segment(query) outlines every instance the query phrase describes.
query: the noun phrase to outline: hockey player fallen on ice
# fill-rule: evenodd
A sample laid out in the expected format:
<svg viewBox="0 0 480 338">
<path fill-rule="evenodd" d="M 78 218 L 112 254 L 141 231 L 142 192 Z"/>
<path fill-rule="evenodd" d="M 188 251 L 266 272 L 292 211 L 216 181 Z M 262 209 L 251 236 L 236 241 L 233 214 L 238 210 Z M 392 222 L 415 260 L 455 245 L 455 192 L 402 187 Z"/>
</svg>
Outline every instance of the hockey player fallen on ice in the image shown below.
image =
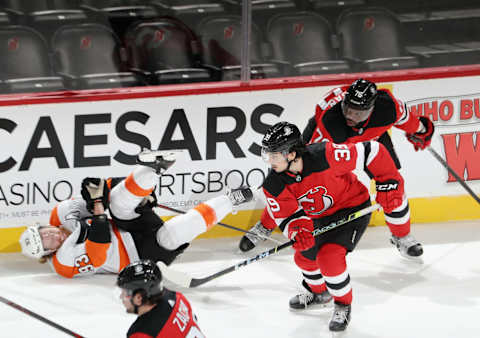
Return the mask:
<svg viewBox="0 0 480 338">
<path fill-rule="evenodd" d="M 267 130 L 262 141 L 262 157 L 272 168 L 262 185 L 267 202 L 267 211 L 270 217 L 289 239 L 294 239 L 294 261 L 303 274 L 304 293 L 297 295 L 290 300 L 289 306 L 293 309 L 303 309 L 316 305 L 323 305 L 333 298 L 335 305 L 329 328 L 333 332 L 345 330 L 349 322 L 351 313 L 352 291 L 346 260 L 346 253 L 353 251 L 369 223 L 371 215 L 366 215 L 316 237 L 311 234 L 314 229 L 328 224 L 371 205 L 369 191 L 357 178 L 353 170 L 368 170 L 376 181 L 377 189 L 376 201 L 380 204 L 386 213 L 391 213 L 405 205 L 404 187 L 403 180 L 386 148 L 381 144 L 375 141 L 352 144 L 336 144 L 328 141 L 304 146 L 300 132 L 296 126 L 287 122 L 279 122 Z"/>
<path fill-rule="evenodd" d="M 130 264 L 121 270 L 117 278 L 117 285 L 121 290 L 120 298 L 127 312 L 139 315 L 127 332 L 127 338 L 146 338 L 150 337 L 165 338 L 185 338 L 190 337 L 201 338 L 205 337 L 198 326 L 196 317 L 192 310 L 190 303 L 182 293 L 169 290 L 163 287 L 161 272 L 154 262 L 149 260 L 142 260 Z"/>
<path fill-rule="evenodd" d="M 19 239 L 24 255 L 38 259 L 42 262 L 48 261 L 52 267 L 58 274 L 69 278 L 97 273 L 117 273 L 130 263 L 142 259 L 161 261 L 168 265 L 184 250 L 195 237 L 206 231 L 232 211 L 234 205 L 250 201 L 254 196 L 249 188 L 234 189 L 226 195 L 215 197 L 200 204 L 186 213 L 172 218 L 164 223 L 152 209 L 156 204 L 153 192 L 160 175 L 175 162 L 174 153 L 170 152 L 145 150 L 137 156 L 137 164 L 129 176 L 124 179 L 115 179 L 85 178 L 82 183 L 81 197 L 60 202 L 51 212 L 49 225 L 41 225 L 29 226 Z M 112 219 L 108 219 L 105 213 L 108 208 Z"/>
<path fill-rule="evenodd" d="M 352 85 L 336 88 L 328 92 L 316 106 L 315 114 L 309 121 L 303 133 L 302 137 L 305 143 L 315 143 L 328 141 L 340 144 L 362 142 L 372 140 L 377 140 L 385 146 L 394 160 L 396 167 L 400 170 L 400 163 L 394 149 L 388 131 L 392 126 L 405 131 L 407 139 L 411 142 L 416 150 L 423 149 L 429 145 L 434 131 L 434 126 L 428 118 L 423 116 L 418 117 L 410 114 L 402 101 L 395 98 L 389 90 L 385 89 L 377 90 L 375 83 L 358 78 Z M 391 213 L 385 213 L 385 219 L 392 236 L 390 240 L 397 248 L 402 256 L 413 259 L 418 259 L 423 253 L 422 245 L 414 238 L 410 231 L 410 211 L 407 199 L 403 206 Z M 269 236 L 276 225 L 264 210 L 260 221 L 249 231 Z M 247 233 L 241 240 L 239 246 L 242 251 L 252 250 L 260 239 Z M 366 173 L 372 178 L 368 171 Z"/>
</svg>

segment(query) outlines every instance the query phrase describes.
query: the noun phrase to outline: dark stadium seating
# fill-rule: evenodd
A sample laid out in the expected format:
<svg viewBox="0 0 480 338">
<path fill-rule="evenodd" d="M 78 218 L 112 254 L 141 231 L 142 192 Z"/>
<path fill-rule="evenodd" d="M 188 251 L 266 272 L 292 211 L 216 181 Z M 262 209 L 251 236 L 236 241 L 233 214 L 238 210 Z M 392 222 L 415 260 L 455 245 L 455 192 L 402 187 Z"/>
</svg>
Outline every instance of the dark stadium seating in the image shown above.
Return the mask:
<svg viewBox="0 0 480 338">
<path fill-rule="evenodd" d="M 349 9 L 342 12 L 337 21 L 336 30 L 339 40 L 341 57 L 350 60 L 355 63 L 355 68 L 360 71 L 373 71 L 412 68 L 418 67 L 420 63 L 417 57 L 408 54 L 404 44 L 400 22 L 394 14 L 386 9 L 374 7 Z"/>
<path fill-rule="evenodd" d="M 310 12 L 297 12 L 293 13 L 285 13 L 274 16 L 269 22 L 267 28 L 266 37 L 271 46 L 272 52 L 271 60 L 288 64 L 293 71 L 289 75 L 305 75 L 335 73 L 342 73 L 350 71 L 350 67 L 347 61 L 338 59 L 338 49 L 335 48 L 333 42 L 334 33 L 330 25 L 326 19 L 316 13 Z"/>
<path fill-rule="evenodd" d="M 221 73 L 221 80 L 236 80 L 240 79 L 241 73 L 241 53 L 243 37 L 241 26 L 241 18 L 237 16 L 217 16 L 219 17 L 206 18 L 199 23 L 196 32 L 200 39 L 204 57 L 205 64 L 214 70 Z M 273 63 L 265 61 L 262 51 L 262 46 L 264 43 L 261 32 L 257 26 L 253 24 L 251 32 L 250 55 L 251 71 L 250 71 L 252 79 L 263 78 L 276 77 L 280 75 L 280 71 L 279 66 Z"/>
<path fill-rule="evenodd" d="M 63 90 L 64 86 L 61 77 L 55 76 L 52 70 L 50 57 L 48 51 L 47 44 L 43 37 L 37 32 L 30 28 L 22 26 L 2 26 L 0 29 L 0 44 L 5 47 L 0 49 L 0 79 L 1 83 L 0 88 L 1 93 L 37 92 Z"/>
<path fill-rule="evenodd" d="M 141 72 L 149 79 L 151 84 L 177 83 L 207 81 L 211 79 L 210 72 L 204 68 L 200 67 L 201 59 L 199 53 L 198 41 L 192 31 L 187 27 L 177 20 L 172 18 L 159 18 L 152 21 L 142 22 L 130 27 L 126 35 L 126 45 L 131 67 Z"/>
<path fill-rule="evenodd" d="M 52 39 L 52 47 L 55 54 L 55 66 L 57 73 L 62 75 L 68 87 L 72 89 L 84 89 L 107 88 L 135 86 L 145 84 L 141 77 L 134 73 L 127 71 L 126 54 L 124 50 L 122 51 L 120 41 L 113 31 L 106 27 L 96 24 L 79 24 L 81 25 L 62 26 L 54 35 Z"/>
</svg>

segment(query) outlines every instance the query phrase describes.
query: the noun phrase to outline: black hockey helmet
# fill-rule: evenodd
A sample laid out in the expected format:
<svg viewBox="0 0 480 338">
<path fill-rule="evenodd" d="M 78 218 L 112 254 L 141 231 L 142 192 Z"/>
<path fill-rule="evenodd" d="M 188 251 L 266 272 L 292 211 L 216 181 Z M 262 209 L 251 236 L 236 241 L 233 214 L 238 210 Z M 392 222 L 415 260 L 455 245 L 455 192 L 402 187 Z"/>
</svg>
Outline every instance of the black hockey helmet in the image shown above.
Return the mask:
<svg viewBox="0 0 480 338">
<path fill-rule="evenodd" d="M 262 140 L 262 152 L 281 152 L 288 153 L 295 150 L 296 146 L 297 147 L 303 146 L 302 137 L 300 132 L 297 126 L 291 123 L 284 121 L 277 123 L 268 129 L 264 136 Z"/>
<path fill-rule="evenodd" d="M 159 294 L 163 291 L 162 274 L 157 265 L 152 260 L 142 260 L 131 263 L 122 269 L 117 278 L 117 287 L 128 290 L 131 295 L 139 291 L 143 291 L 146 298 Z"/>
<path fill-rule="evenodd" d="M 373 107 L 377 96 L 377 89 L 376 84 L 370 81 L 366 80 L 360 78 L 353 82 L 351 86 L 348 89 L 343 100 L 344 108 L 349 107 L 358 110 L 368 110 Z"/>
</svg>

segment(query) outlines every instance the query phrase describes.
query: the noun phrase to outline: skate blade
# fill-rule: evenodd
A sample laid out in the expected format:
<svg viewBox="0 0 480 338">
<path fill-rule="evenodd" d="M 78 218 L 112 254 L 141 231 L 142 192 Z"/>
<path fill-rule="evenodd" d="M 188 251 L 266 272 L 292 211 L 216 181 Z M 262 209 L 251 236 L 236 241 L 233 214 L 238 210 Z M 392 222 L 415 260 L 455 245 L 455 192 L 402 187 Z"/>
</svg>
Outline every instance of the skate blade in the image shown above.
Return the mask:
<svg viewBox="0 0 480 338">
<path fill-rule="evenodd" d="M 330 302 L 323 304 L 318 304 L 312 305 L 307 308 L 297 309 L 289 307 L 289 310 L 294 313 L 298 313 L 307 311 L 316 310 L 321 310 L 326 308 L 330 308 L 333 303 L 331 300 Z"/>
</svg>

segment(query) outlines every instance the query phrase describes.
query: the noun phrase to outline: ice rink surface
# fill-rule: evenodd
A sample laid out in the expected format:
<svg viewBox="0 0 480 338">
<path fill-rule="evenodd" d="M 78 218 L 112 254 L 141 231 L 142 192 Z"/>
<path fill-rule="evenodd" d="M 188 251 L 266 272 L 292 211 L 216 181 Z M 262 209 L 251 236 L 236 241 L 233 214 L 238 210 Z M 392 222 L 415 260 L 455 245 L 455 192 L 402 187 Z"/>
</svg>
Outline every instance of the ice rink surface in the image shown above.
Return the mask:
<svg viewBox="0 0 480 338">
<path fill-rule="evenodd" d="M 369 338 L 425 338 L 480 337 L 480 221 L 412 225 L 412 234 L 424 244 L 424 264 L 404 260 L 388 241 L 389 236 L 388 227 L 370 227 L 355 251 L 347 257 L 353 290 L 352 321 L 342 337 Z M 293 263 L 291 250 L 287 249 L 266 259 L 252 264 L 193 289 L 174 288 L 184 293 L 190 301 L 199 319 L 199 325 L 207 338 L 301 338 L 332 337 L 327 328 L 333 307 L 292 313 L 288 308 L 288 300 L 300 291 L 301 275 Z M 71 280 L 54 275 L 47 265 L 38 264 L 18 254 L 0 254 L 0 295 L 29 309 L 85 337 L 123 337 L 136 316 L 126 314 L 114 288 L 115 275 L 99 275 Z M 267 241 L 248 255 L 239 253 L 237 245 L 240 237 L 228 239 L 211 239 L 197 240 L 170 268 L 191 273 L 195 277 L 203 277 L 241 261 L 274 245 Z M 43 337 L 67 337 L 64 333 L 0 302 L 0 338 Z M 280 234 L 274 234 L 275 239 L 284 240 Z"/>
</svg>

